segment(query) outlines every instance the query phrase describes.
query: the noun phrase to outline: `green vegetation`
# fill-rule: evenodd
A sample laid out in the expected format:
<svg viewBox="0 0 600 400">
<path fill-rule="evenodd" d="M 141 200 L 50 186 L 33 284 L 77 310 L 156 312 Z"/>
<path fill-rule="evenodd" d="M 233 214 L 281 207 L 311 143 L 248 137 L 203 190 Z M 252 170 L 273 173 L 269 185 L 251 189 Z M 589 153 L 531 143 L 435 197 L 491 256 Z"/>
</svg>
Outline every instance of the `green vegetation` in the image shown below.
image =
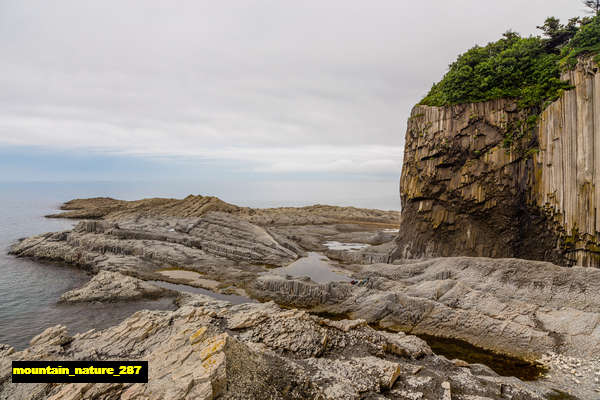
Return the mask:
<svg viewBox="0 0 600 400">
<path fill-rule="evenodd" d="M 600 53 L 600 16 L 593 17 L 573 18 L 564 26 L 557 18 L 548 18 L 543 25 L 538 27 L 543 32 L 543 36 L 522 37 L 515 32 L 507 31 L 500 40 L 490 43 L 483 47 L 476 46 L 459 56 L 457 60 L 450 65 L 449 70 L 440 82 L 435 84 L 425 98 L 420 102 L 424 105 L 443 106 L 464 103 L 478 102 L 502 98 L 516 98 L 519 108 L 528 110 L 528 114 L 534 116 L 538 114 L 550 103 L 556 100 L 563 91 L 571 88 L 570 84 L 560 79 L 561 69 L 574 68 L 578 55 Z M 538 121 L 526 120 L 527 125 Z"/>
<path fill-rule="evenodd" d="M 576 64 L 577 56 L 584 54 L 596 54 L 600 53 L 600 17 L 597 16 L 584 25 L 581 26 L 573 37 L 562 49 L 561 54 L 562 58 L 560 62 L 563 68 L 573 68 Z M 599 61 L 596 55 L 595 62 Z"/>
</svg>

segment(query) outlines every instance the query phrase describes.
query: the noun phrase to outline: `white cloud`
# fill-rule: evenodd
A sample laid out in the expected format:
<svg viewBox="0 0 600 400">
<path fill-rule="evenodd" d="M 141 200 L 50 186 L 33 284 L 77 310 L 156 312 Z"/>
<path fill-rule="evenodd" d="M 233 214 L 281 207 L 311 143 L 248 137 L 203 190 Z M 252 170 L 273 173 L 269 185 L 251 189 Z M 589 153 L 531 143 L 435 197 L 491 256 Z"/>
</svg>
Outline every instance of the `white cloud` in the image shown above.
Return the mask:
<svg viewBox="0 0 600 400">
<path fill-rule="evenodd" d="M 400 173 L 405 124 L 411 107 L 443 73 L 448 63 L 459 53 L 475 44 L 495 39 L 508 27 L 529 35 L 548 14 L 566 18 L 581 13 L 578 1 L 513 1 L 481 3 L 475 0 L 415 2 L 388 0 L 369 2 L 355 0 L 303 1 L 238 0 L 226 3 L 190 0 L 171 2 L 154 0 L 104 1 L 57 0 L 50 2 L 7 0 L 0 2 L 0 146 L 37 146 L 52 149 L 99 152 L 150 157 L 191 157 L 246 162 L 251 170 L 269 173 L 306 172 L 334 172 L 379 174 Z"/>
</svg>

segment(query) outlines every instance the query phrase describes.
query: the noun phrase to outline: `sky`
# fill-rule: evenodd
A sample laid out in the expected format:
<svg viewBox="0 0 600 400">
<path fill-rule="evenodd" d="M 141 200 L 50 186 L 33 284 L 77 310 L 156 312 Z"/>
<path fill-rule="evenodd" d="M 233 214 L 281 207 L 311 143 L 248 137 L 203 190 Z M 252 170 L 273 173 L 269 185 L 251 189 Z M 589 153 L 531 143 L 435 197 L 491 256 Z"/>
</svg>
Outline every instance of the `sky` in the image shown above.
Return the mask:
<svg viewBox="0 0 600 400">
<path fill-rule="evenodd" d="M 548 15 L 564 19 L 585 13 L 578 0 L 507 0 L 501 1 L 301 0 L 162 1 L 148 0 L 0 0 L 0 181 L 139 180 L 211 179 L 236 180 L 398 181 L 401 169 L 406 121 L 411 109 L 444 74 L 449 63 L 470 47 L 497 39 L 507 28 L 530 36 Z"/>
</svg>

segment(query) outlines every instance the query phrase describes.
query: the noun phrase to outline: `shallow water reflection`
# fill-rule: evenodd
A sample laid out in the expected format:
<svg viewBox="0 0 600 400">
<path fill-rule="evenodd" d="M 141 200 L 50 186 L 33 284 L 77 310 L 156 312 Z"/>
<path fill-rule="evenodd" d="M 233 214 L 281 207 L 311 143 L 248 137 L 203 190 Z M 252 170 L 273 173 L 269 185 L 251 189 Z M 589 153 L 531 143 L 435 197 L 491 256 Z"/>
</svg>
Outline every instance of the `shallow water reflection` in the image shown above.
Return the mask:
<svg viewBox="0 0 600 400">
<path fill-rule="evenodd" d="M 315 282 L 320 283 L 326 283 L 334 281 L 341 281 L 348 282 L 352 279 L 340 272 L 336 272 L 333 265 L 328 258 L 321 254 L 314 252 L 309 252 L 307 256 L 299 259 L 288 266 L 274 269 L 270 272 L 285 276 L 286 275 L 290 275 L 295 277 L 308 276 Z"/>
<path fill-rule="evenodd" d="M 369 245 L 368 244 L 356 243 L 345 243 L 334 241 L 329 241 L 322 244 L 327 247 L 330 250 L 339 250 L 356 251 L 369 247 Z"/>
<path fill-rule="evenodd" d="M 233 304 L 253 303 L 257 301 L 245 296 L 229 294 L 224 294 L 215 292 L 205 289 L 188 285 L 182 284 L 176 284 L 168 282 L 162 281 L 155 281 L 153 280 L 148 282 L 160 287 L 172 290 L 188 293 L 205 295 L 214 298 L 218 300 L 227 301 Z"/>
</svg>

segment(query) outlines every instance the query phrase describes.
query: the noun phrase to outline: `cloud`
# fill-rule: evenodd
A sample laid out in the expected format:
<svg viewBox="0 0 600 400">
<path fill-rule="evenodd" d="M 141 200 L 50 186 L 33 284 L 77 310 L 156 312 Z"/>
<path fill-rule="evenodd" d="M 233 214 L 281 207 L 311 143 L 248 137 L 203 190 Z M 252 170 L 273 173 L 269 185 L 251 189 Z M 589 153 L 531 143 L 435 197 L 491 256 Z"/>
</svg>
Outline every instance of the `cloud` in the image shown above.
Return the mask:
<svg viewBox="0 0 600 400">
<path fill-rule="evenodd" d="M 224 3 L 210 1 L 106 0 L 102 1 L 58 0 L 51 2 L 7 0 L 0 3 L 0 47 L 3 61 L 0 65 L 0 147 L 35 146 L 39 148 L 124 155 L 134 157 L 235 161 L 235 166 L 262 173 L 327 172 L 365 174 L 400 174 L 405 124 L 411 108 L 441 76 L 454 56 L 475 44 L 493 40 L 509 27 L 528 35 L 549 13 L 564 18 L 580 14 L 578 1 L 507 1 L 482 4 L 475 0 L 415 2 L 388 0 L 369 2 L 355 0 L 306 1 L 240 0 Z"/>
<path fill-rule="evenodd" d="M 370 146 L 347 146 L 343 147 L 331 146 L 310 146 L 295 148 L 229 148 L 207 154 L 205 156 L 211 155 L 217 159 L 242 160 L 255 165 L 256 172 L 271 173 L 278 173 L 301 172 L 305 173 L 318 172 L 334 172 L 348 174 L 397 175 L 401 167 L 401 157 L 403 149 L 399 147 Z"/>
</svg>

